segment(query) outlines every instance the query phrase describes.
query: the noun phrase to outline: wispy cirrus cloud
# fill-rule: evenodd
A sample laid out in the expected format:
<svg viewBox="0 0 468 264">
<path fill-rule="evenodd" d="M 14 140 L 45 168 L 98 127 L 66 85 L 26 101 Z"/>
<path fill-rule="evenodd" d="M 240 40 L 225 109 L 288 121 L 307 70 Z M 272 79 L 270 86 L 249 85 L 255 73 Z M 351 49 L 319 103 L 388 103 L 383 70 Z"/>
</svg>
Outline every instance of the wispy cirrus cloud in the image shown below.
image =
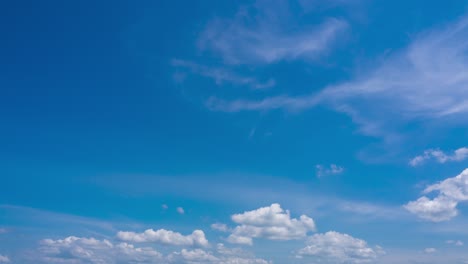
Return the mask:
<svg viewBox="0 0 468 264">
<path fill-rule="evenodd" d="M 233 18 L 215 19 L 209 23 L 201 34 L 198 43 L 199 49 L 210 51 L 220 56 L 225 63 L 234 65 L 245 64 L 268 64 L 283 60 L 306 59 L 314 59 L 328 52 L 340 34 L 347 30 L 347 23 L 340 19 L 332 18 L 326 19 L 320 23 L 309 27 L 302 27 L 295 29 L 295 17 L 289 2 L 284 0 L 266 1 L 258 0 L 254 5 L 241 7 Z"/>
<path fill-rule="evenodd" d="M 265 89 L 270 88 L 276 85 L 276 81 L 272 78 L 270 78 L 264 81 L 259 81 L 257 78 L 245 76 L 239 74 L 222 66 L 214 67 L 209 67 L 189 61 L 177 59 L 173 59 L 170 64 L 177 69 L 187 70 L 194 74 L 202 76 L 213 79 L 217 85 L 222 85 L 227 83 L 237 85 L 243 85 L 251 87 L 253 89 Z"/>
<path fill-rule="evenodd" d="M 462 161 L 468 158 L 468 148 L 464 147 L 463 147 L 456 150 L 452 153 L 447 154 L 447 153 L 439 149 L 431 149 L 424 151 L 424 153 L 415 157 L 410 160 L 409 165 L 414 166 L 412 167 L 418 166 L 429 160 L 434 160 L 438 162 L 439 163 L 445 163 L 451 161 Z"/>
<path fill-rule="evenodd" d="M 446 26 L 430 30 L 414 37 L 411 43 L 404 49 L 393 53 L 372 69 L 350 81 L 341 84 L 331 85 L 318 92 L 297 96 L 280 95 L 272 96 L 259 100 L 239 99 L 231 101 L 226 101 L 212 96 L 207 102 L 207 106 L 213 110 L 229 112 L 250 111 L 267 111 L 277 109 L 283 109 L 289 111 L 303 111 L 314 107 L 320 104 L 329 106 L 337 111 L 342 112 L 352 117 L 355 122 L 360 125 L 362 133 L 374 136 L 381 136 L 388 133 L 388 127 L 394 127 L 413 120 L 436 120 L 448 117 L 457 117 L 457 120 L 465 120 L 468 109 L 468 16 Z"/>
</svg>

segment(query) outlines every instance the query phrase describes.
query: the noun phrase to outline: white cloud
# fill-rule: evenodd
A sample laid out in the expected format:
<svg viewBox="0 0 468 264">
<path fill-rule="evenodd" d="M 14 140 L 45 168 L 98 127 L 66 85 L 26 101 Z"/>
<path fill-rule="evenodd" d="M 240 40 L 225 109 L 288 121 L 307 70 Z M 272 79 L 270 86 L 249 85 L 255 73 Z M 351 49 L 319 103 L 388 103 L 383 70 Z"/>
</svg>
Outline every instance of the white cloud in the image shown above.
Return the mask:
<svg viewBox="0 0 468 264">
<path fill-rule="evenodd" d="M 463 246 L 464 244 L 462 241 L 458 240 L 447 240 L 446 243 L 449 244 L 457 246 Z"/>
<path fill-rule="evenodd" d="M 317 177 L 321 177 L 331 175 L 341 174 L 344 170 L 344 168 L 335 164 L 332 164 L 328 167 L 318 164 L 317 166 L 316 164 L 316 173 Z"/>
<path fill-rule="evenodd" d="M 456 150 L 451 154 L 447 154 L 444 152 L 438 149 L 431 149 L 427 150 L 421 155 L 419 155 L 410 160 L 409 164 L 414 167 L 420 165 L 426 161 L 431 159 L 435 159 L 438 163 L 444 163 L 450 161 L 462 161 L 468 158 L 468 148 L 464 147 L 463 147 Z"/>
<path fill-rule="evenodd" d="M 1 255 L 0 256 L 0 263 L 9 263 L 10 261 L 10 260 L 7 256 Z"/>
<path fill-rule="evenodd" d="M 377 246 L 374 248 L 369 247 L 366 241 L 352 237 L 352 236 L 332 231 L 322 234 L 315 234 L 308 239 L 306 247 L 303 248 L 298 251 L 298 256 L 302 257 L 307 256 L 314 256 L 321 264 L 322 262 L 329 263 L 363 263 L 374 262 L 378 256 L 384 253 L 382 249 Z"/>
<path fill-rule="evenodd" d="M 283 60 L 303 59 L 314 59 L 326 53 L 335 42 L 339 34 L 346 30 L 348 24 L 341 20 L 331 18 L 311 27 L 304 27 L 300 30 L 291 30 L 295 17 L 288 2 L 283 0 L 271 1 L 259 1 L 251 6 L 243 6 L 238 11 L 233 19 L 215 19 L 208 24 L 200 36 L 198 45 L 201 50 L 209 50 L 221 56 L 226 64 L 260 64 L 271 63 Z"/>
<path fill-rule="evenodd" d="M 436 252 L 437 250 L 434 248 L 426 248 L 425 247 L 424 252 L 428 254 L 432 254 Z"/>
<path fill-rule="evenodd" d="M 198 249 L 191 250 L 183 249 L 179 252 L 175 252 L 168 256 L 169 262 L 181 263 L 185 263 L 222 264 L 268 264 L 272 263 L 264 259 L 256 258 L 247 254 L 240 250 L 234 250 L 225 248 L 223 244 L 218 244 L 216 253 L 212 252 L 208 252 L 204 250 Z"/>
<path fill-rule="evenodd" d="M 169 208 L 168 205 L 164 204 L 160 207 L 164 210 L 167 210 Z"/>
<path fill-rule="evenodd" d="M 230 70 L 223 68 L 219 67 L 213 68 L 198 64 L 193 62 L 182 60 L 176 59 L 171 60 L 171 65 L 179 69 L 187 69 L 196 74 L 209 78 L 213 79 L 217 85 L 222 85 L 225 83 L 231 83 L 237 85 L 245 85 L 249 86 L 254 89 L 264 89 L 272 87 L 276 85 L 275 79 L 269 79 L 264 81 L 260 81 L 256 78 L 252 77 L 248 77 L 240 75 Z M 176 76 L 179 78 L 179 75 Z"/>
<path fill-rule="evenodd" d="M 47 263 L 94 263 L 98 264 L 111 263 L 151 263 L 160 262 L 162 258 L 161 254 L 153 249 L 148 247 L 142 248 L 138 248 L 126 243 L 120 243 L 115 245 L 108 240 L 100 240 L 93 238 L 83 238 L 71 236 L 66 238 L 57 240 L 45 239 L 41 241 L 39 251 L 40 251 L 42 260 Z"/>
<path fill-rule="evenodd" d="M 120 240 L 138 243 L 156 242 L 158 243 L 170 245 L 187 246 L 200 246 L 205 247 L 209 245 L 208 241 L 205 236 L 204 232 L 201 230 L 196 230 L 191 234 L 185 236 L 179 233 L 163 229 L 156 230 L 148 229 L 142 233 L 128 232 L 121 231 L 117 233 L 117 236 Z"/>
<path fill-rule="evenodd" d="M 432 192 L 438 192 L 438 195 L 433 199 L 424 196 L 415 201 L 410 202 L 404 206 L 407 210 L 423 219 L 437 222 L 449 220 L 458 215 L 457 206 L 459 202 L 468 201 L 468 169 L 466 169 L 458 175 L 427 187 L 424 191 L 425 195 Z"/>
<path fill-rule="evenodd" d="M 225 224 L 219 223 L 215 223 L 211 225 L 211 227 L 214 231 L 215 230 L 223 232 L 228 232 L 229 230 L 228 226 Z"/>
<path fill-rule="evenodd" d="M 176 209 L 179 214 L 184 214 L 185 212 L 184 208 L 180 207 L 176 207 L 178 208 Z"/>
<path fill-rule="evenodd" d="M 465 122 L 468 110 L 468 18 L 464 18 L 459 21 L 448 25 L 444 28 L 432 30 L 414 37 L 411 44 L 406 48 L 400 51 L 390 53 L 383 61 L 353 80 L 340 84 L 328 86 L 319 92 L 298 96 L 276 95 L 257 100 L 241 99 L 226 101 L 213 97 L 207 101 L 207 106 L 212 110 L 232 112 L 247 110 L 263 111 L 277 109 L 285 109 L 291 111 L 299 111 L 314 107 L 318 104 L 325 104 L 340 112 L 350 115 L 356 124 L 360 124 L 360 130 L 363 134 L 391 138 L 397 137 L 391 133 L 400 126 L 414 120 L 439 120 L 449 116 L 460 122 Z"/>
<path fill-rule="evenodd" d="M 245 212 L 241 214 L 235 214 L 231 217 L 233 221 L 239 225 L 232 230 L 232 234 L 228 238 L 228 242 L 243 244 L 252 244 L 252 238 L 264 238 L 272 240 L 285 240 L 298 239 L 306 237 L 307 233 L 316 230 L 315 223 L 313 219 L 305 215 L 301 215 L 298 219 L 290 217 L 290 212 L 282 209 L 280 205 L 275 203 L 268 207 L 264 207 L 254 210 Z"/>
</svg>

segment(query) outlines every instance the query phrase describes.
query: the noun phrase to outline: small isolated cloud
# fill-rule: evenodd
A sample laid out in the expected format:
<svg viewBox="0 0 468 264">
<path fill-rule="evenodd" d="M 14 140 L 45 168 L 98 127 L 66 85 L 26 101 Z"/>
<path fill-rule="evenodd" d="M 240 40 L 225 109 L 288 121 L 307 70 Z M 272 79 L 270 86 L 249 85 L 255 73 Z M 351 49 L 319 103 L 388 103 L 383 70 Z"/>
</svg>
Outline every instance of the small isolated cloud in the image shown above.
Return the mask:
<svg viewBox="0 0 468 264">
<path fill-rule="evenodd" d="M 424 252 L 428 254 L 432 254 L 436 252 L 437 250 L 434 248 L 426 248 L 425 247 Z"/>
<path fill-rule="evenodd" d="M 179 214 L 184 214 L 185 212 L 184 208 L 180 207 L 176 207 L 178 208 L 176 209 Z"/>
<path fill-rule="evenodd" d="M 209 23 L 199 37 L 198 45 L 201 50 L 207 50 L 218 55 L 228 64 L 268 64 L 284 60 L 303 59 L 315 59 L 327 53 L 336 42 L 338 38 L 348 27 L 347 23 L 343 20 L 332 18 L 327 19 L 313 26 L 301 27 L 295 30 L 291 30 L 296 23 L 294 13 L 288 1 L 264 1 L 258 0 L 254 5 L 241 7 L 232 19 L 215 19 Z"/>
<path fill-rule="evenodd" d="M 420 165 L 429 160 L 434 160 L 438 162 L 439 163 L 445 163 L 451 161 L 462 161 L 468 158 L 468 148 L 464 147 L 454 150 L 452 154 L 448 154 L 438 149 L 431 149 L 427 150 L 421 155 L 419 155 L 410 160 L 409 164 L 414 167 Z"/>
<path fill-rule="evenodd" d="M 201 230 L 196 230 L 192 232 L 192 234 L 185 236 L 177 232 L 169 231 L 171 230 L 160 229 L 158 230 L 148 229 L 142 233 L 129 232 L 119 231 L 116 237 L 123 241 L 131 242 L 136 243 L 145 243 L 154 242 L 162 244 L 170 245 L 185 246 L 200 246 L 205 247 L 209 245 L 208 241 L 205 236 L 204 232 Z"/>
<path fill-rule="evenodd" d="M 160 207 L 164 210 L 167 210 L 168 209 L 168 205 L 164 204 Z"/>
<path fill-rule="evenodd" d="M 184 60 L 177 59 L 173 59 L 171 62 L 172 66 L 178 69 L 188 70 L 194 74 L 213 79 L 216 85 L 222 85 L 228 83 L 236 85 L 244 85 L 249 86 L 253 89 L 265 89 L 270 88 L 276 85 L 276 81 L 271 78 L 260 82 L 257 78 L 246 76 L 241 75 L 222 67 L 209 67 L 192 62 Z M 182 78 L 180 73 L 173 76 L 177 82 L 182 82 L 184 78 Z"/>
<path fill-rule="evenodd" d="M 8 232 L 9 231 L 5 228 L 0 228 L 0 234 L 4 234 Z"/>
<path fill-rule="evenodd" d="M 162 254 L 155 250 L 149 247 L 139 248 L 127 243 L 122 243 L 114 244 L 108 240 L 100 240 L 93 238 L 83 238 L 71 236 L 66 238 L 57 240 L 45 239 L 41 241 L 39 250 L 41 258 L 45 263 L 160 263 L 162 259 Z"/>
<path fill-rule="evenodd" d="M 298 239 L 306 237 L 307 233 L 316 230 L 314 219 L 302 214 L 299 218 L 291 218 L 290 212 L 287 210 L 283 210 L 280 205 L 275 203 L 267 207 L 263 207 L 255 210 L 245 212 L 241 214 L 234 214 L 231 218 L 235 223 L 240 224 L 232 230 L 232 234 L 228 238 L 228 242 L 232 243 L 252 245 L 252 238 L 264 238 L 272 240 L 287 240 Z"/>
<path fill-rule="evenodd" d="M 423 193 L 426 194 L 434 192 L 438 192 L 438 194 L 435 198 L 431 199 L 425 196 L 421 197 L 415 201 L 410 202 L 404 206 L 405 209 L 423 219 L 435 222 L 447 221 L 458 215 L 457 204 L 468 200 L 468 169 L 466 169 L 458 175 L 427 187 Z"/>
<path fill-rule="evenodd" d="M 462 241 L 458 240 L 447 240 L 446 243 L 449 244 L 457 246 L 463 246 L 464 244 Z"/>
<path fill-rule="evenodd" d="M 215 223 L 211 225 L 211 228 L 214 230 L 224 232 L 228 232 L 229 230 L 228 226 L 225 224 L 219 223 Z"/>
<path fill-rule="evenodd" d="M 344 168 L 335 164 L 332 164 L 328 167 L 319 164 L 317 165 L 316 166 L 316 173 L 317 177 L 322 177 L 330 175 L 334 175 L 341 174 L 344 170 Z"/>
<path fill-rule="evenodd" d="M 318 262 L 323 263 L 364 263 L 375 262 L 378 256 L 384 254 L 384 252 L 381 247 L 377 246 L 373 248 L 369 247 L 366 241 L 352 237 L 353 236 L 332 231 L 322 234 L 315 234 L 308 239 L 306 246 L 298 251 L 298 257 L 314 257 Z"/>
<path fill-rule="evenodd" d="M 0 255 L 0 263 L 9 263 L 10 261 L 9 257 L 2 255 Z"/>
</svg>

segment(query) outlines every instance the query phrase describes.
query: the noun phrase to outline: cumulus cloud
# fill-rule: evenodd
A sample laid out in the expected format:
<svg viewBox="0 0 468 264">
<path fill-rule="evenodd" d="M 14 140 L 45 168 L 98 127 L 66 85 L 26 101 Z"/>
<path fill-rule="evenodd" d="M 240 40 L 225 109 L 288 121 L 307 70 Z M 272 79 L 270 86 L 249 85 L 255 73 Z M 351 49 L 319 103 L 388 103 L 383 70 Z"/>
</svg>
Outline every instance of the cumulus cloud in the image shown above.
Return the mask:
<svg viewBox="0 0 468 264">
<path fill-rule="evenodd" d="M 324 177 L 324 176 L 340 174 L 344 171 L 344 168 L 335 164 L 332 164 L 328 167 L 318 164 L 317 166 L 316 164 L 316 173 L 317 177 Z"/>
<path fill-rule="evenodd" d="M 208 252 L 204 250 L 198 249 L 191 250 L 183 249 L 179 252 L 175 252 L 168 256 L 169 263 L 194 263 L 207 264 L 271 264 L 269 261 L 251 256 L 239 254 L 239 252 L 236 252 L 236 255 L 231 255 L 232 251 L 227 250 L 221 243 L 218 247 L 217 252 Z"/>
<path fill-rule="evenodd" d="M 10 261 L 9 257 L 2 255 L 0 255 L 0 263 L 9 263 Z"/>
<path fill-rule="evenodd" d="M 436 252 L 437 250 L 434 248 L 426 248 L 425 247 L 424 252 L 428 254 L 432 254 Z"/>
<path fill-rule="evenodd" d="M 162 258 L 161 253 L 149 247 L 141 248 L 135 247 L 131 244 L 123 243 L 114 244 L 108 240 L 100 240 L 93 238 L 83 238 L 71 236 L 66 238 L 57 240 L 45 239 L 41 241 L 39 250 L 41 254 L 42 261 L 49 263 L 94 263 L 98 264 L 111 263 L 153 263 L 160 262 Z"/>
<path fill-rule="evenodd" d="M 332 231 L 322 234 L 315 234 L 308 239 L 306 246 L 298 251 L 298 256 L 301 257 L 311 256 L 319 260 L 320 263 L 324 262 L 327 263 L 367 263 L 375 261 L 379 255 L 384 254 L 384 251 L 378 246 L 372 248 L 368 246 L 366 241 L 352 237 L 353 236 Z"/>
<path fill-rule="evenodd" d="M 180 207 L 176 207 L 178 208 L 176 209 L 179 214 L 184 214 L 185 212 L 184 208 Z"/>
<path fill-rule="evenodd" d="M 211 225 L 211 227 L 214 231 L 215 230 L 223 232 L 227 232 L 229 231 L 229 227 L 225 224 L 219 223 L 215 223 Z"/>
<path fill-rule="evenodd" d="M 464 244 L 462 241 L 458 240 L 447 240 L 446 243 L 449 244 L 457 246 L 463 246 Z"/>
<path fill-rule="evenodd" d="M 415 201 L 410 202 L 404 206 L 407 210 L 423 219 L 435 222 L 445 221 L 449 220 L 458 215 L 457 204 L 468 200 L 468 169 L 466 169 L 458 175 L 427 187 L 423 193 L 426 194 L 434 192 L 438 193 L 435 198 L 431 199 L 426 196 L 421 197 Z"/>
<path fill-rule="evenodd" d="M 326 53 L 335 42 L 340 34 L 346 30 L 347 23 L 339 19 L 330 18 L 310 27 L 303 27 L 297 30 L 291 30 L 295 17 L 288 1 L 282 0 L 269 1 L 259 0 L 254 5 L 241 7 L 232 19 L 215 19 L 208 24 L 200 36 L 198 45 L 201 50 L 208 50 L 222 57 L 225 63 L 230 64 L 267 64 L 283 60 L 304 59 L 314 59 Z"/>
<path fill-rule="evenodd" d="M 214 97 L 208 99 L 207 106 L 212 110 L 232 112 L 247 110 L 263 111 L 281 108 L 290 111 L 299 111 L 308 109 L 320 104 L 327 105 L 339 112 L 347 114 L 360 126 L 360 130 L 363 134 L 375 136 L 390 136 L 390 131 L 408 122 L 415 120 L 429 120 L 438 119 L 450 116 L 455 120 L 465 121 L 468 110 L 468 16 L 443 28 L 437 28 L 415 36 L 409 46 L 402 50 L 393 52 L 375 66 L 350 81 L 326 87 L 319 92 L 297 96 L 275 95 L 260 99 L 236 99 L 232 101 L 227 101 Z"/>
<path fill-rule="evenodd" d="M 421 155 L 419 155 L 410 160 L 409 164 L 414 167 L 420 165 L 426 161 L 429 160 L 433 159 L 437 161 L 439 163 L 444 163 L 450 161 L 462 161 L 468 158 L 468 148 L 464 147 L 454 150 L 452 154 L 448 154 L 438 149 L 431 149 L 427 150 Z"/>
<path fill-rule="evenodd" d="M 160 230 L 147 229 L 143 233 L 127 232 L 121 231 L 117 233 L 117 238 L 123 241 L 138 243 L 154 242 L 168 245 L 189 246 L 200 246 L 205 247 L 209 245 L 208 241 L 205 236 L 204 232 L 201 230 L 196 230 L 192 232 L 192 234 L 185 236 L 177 232 L 169 231 L 171 230 L 159 229 Z"/>
<path fill-rule="evenodd" d="M 276 85 L 275 79 L 270 79 L 263 81 L 259 81 L 257 78 L 244 76 L 222 67 L 209 67 L 192 62 L 184 60 L 177 59 L 173 59 L 171 62 L 172 66 L 176 67 L 178 69 L 188 70 L 195 74 L 205 77 L 213 79 L 217 85 L 222 85 L 226 83 L 230 83 L 236 85 L 245 85 L 249 86 L 254 89 L 264 89 L 272 87 Z"/>
<path fill-rule="evenodd" d="M 290 212 L 287 210 L 283 210 L 280 205 L 275 203 L 267 207 L 263 207 L 255 210 L 245 212 L 241 214 L 234 214 L 231 218 L 235 223 L 240 224 L 232 230 L 232 234 L 228 237 L 228 241 L 232 243 L 245 244 L 252 245 L 252 238 L 264 238 L 272 240 L 286 240 L 297 239 L 306 237 L 307 233 L 316 230 L 314 219 L 302 214 L 299 218 L 291 218 Z"/>
</svg>

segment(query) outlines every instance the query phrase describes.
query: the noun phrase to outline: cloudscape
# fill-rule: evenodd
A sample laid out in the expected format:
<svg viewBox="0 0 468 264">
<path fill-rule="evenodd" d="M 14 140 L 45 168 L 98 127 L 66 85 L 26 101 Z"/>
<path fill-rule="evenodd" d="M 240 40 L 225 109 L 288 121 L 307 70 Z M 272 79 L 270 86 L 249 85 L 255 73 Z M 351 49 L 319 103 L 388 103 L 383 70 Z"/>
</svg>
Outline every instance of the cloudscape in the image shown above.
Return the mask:
<svg viewBox="0 0 468 264">
<path fill-rule="evenodd" d="M 468 263 L 468 29 L 468 1 L 300 0 L 185 1 L 177 0 L 106 0 L 96 1 L 21 0 L 0 2 L 0 263 L 35 264 L 58 263 L 83 264 L 153 263 L 172 264 L 359 264 Z"/>
</svg>

